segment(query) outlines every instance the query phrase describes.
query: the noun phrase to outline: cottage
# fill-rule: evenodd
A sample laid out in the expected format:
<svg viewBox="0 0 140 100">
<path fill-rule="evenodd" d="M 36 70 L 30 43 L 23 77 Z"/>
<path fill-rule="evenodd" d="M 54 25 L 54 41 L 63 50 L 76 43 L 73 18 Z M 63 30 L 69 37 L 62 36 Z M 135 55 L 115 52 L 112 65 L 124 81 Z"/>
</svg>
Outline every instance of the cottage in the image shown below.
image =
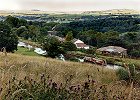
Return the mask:
<svg viewBox="0 0 140 100">
<path fill-rule="evenodd" d="M 102 53 L 103 54 L 108 55 L 112 54 L 110 55 L 116 55 L 123 56 L 121 57 L 127 56 L 127 49 L 121 47 L 115 46 L 106 46 L 108 47 L 103 47 L 96 50 Z"/>
<path fill-rule="evenodd" d="M 89 49 L 89 46 L 87 45 L 82 41 L 78 39 L 73 39 L 72 41 L 76 46 L 78 49 L 82 49 L 81 48 L 85 49 Z"/>
</svg>

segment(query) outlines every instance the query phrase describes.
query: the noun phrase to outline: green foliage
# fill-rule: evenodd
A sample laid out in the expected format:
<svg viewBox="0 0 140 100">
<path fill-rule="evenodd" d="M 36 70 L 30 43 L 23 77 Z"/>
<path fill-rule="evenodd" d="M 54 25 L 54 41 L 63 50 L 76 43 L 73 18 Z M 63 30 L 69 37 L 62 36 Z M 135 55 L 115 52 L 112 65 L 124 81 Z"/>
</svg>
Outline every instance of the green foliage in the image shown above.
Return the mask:
<svg viewBox="0 0 140 100">
<path fill-rule="evenodd" d="M 72 31 L 71 31 L 67 33 L 66 37 L 66 41 L 71 41 L 73 39 L 73 35 Z"/>
<path fill-rule="evenodd" d="M 85 53 L 89 54 L 93 54 L 93 56 L 96 52 L 96 48 L 89 48 L 91 49 L 87 49 Z"/>
<path fill-rule="evenodd" d="M 140 50 L 132 50 L 129 54 L 134 57 L 140 57 Z"/>
<path fill-rule="evenodd" d="M 10 16 L 6 16 L 8 17 L 5 19 L 6 24 L 7 23 L 12 27 L 17 27 L 19 23 L 19 19 L 15 17 Z"/>
<path fill-rule="evenodd" d="M 63 43 L 62 42 L 62 47 L 63 47 L 65 51 L 75 51 L 77 49 L 75 45 L 75 43 L 74 45 L 71 41 L 67 41 Z"/>
<path fill-rule="evenodd" d="M 114 65 L 115 63 L 115 59 L 111 58 L 107 58 L 106 60 L 108 64 L 110 64 Z"/>
<path fill-rule="evenodd" d="M 97 46 L 97 38 L 96 34 L 97 36 L 97 32 L 93 30 L 89 30 L 87 31 L 83 31 L 78 34 L 78 38 L 79 38 L 85 42 L 86 44 L 94 46 Z"/>
<path fill-rule="evenodd" d="M 84 53 L 94 55 L 96 52 L 96 48 L 92 48 L 88 49 L 78 49 L 78 51 L 80 51 Z"/>
<path fill-rule="evenodd" d="M 89 45 L 100 48 L 101 47 L 110 45 L 119 46 L 126 48 L 129 55 L 133 57 L 140 57 L 139 51 L 140 47 L 140 32 L 139 34 L 140 26 L 140 22 L 139 18 L 134 18 L 131 16 L 125 16 L 121 15 L 115 18 L 114 17 L 114 16 L 109 15 L 111 16 L 81 16 L 81 18 L 87 18 L 90 20 L 80 21 L 75 21 L 68 23 L 58 23 L 52 22 L 48 23 L 44 22 L 32 21 L 27 22 L 26 20 L 17 18 L 12 16 L 7 16 L 4 22 L 8 24 L 8 25 L 12 27 L 12 31 L 18 35 L 19 37 L 23 37 L 25 39 L 30 39 L 33 41 L 38 42 L 42 42 L 43 38 L 48 35 L 48 31 L 58 31 L 55 33 L 59 36 L 62 36 L 66 38 L 66 41 L 70 41 L 74 38 L 77 38 L 83 41 L 88 45 Z M 50 17 L 53 19 L 55 19 L 55 17 Z"/>
<path fill-rule="evenodd" d="M 45 27 L 40 27 L 40 31 L 41 35 L 45 35 L 44 36 L 48 34 L 49 28 L 48 26 L 43 26 Z"/>
<path fill-rule="evenodd" d="M 40 32 L 39 28 L 33 25 L 32 25 L 28 26 L 29 33 L 28 31 L 29 35 L 28 33 L 28 38 L 30 38 L 34 41 L 37 41 L 38 39 L 39 34 L 40 36 Z"/>
<path fill-rule="evenodd" d="M 12 27 L 26 26 L 27 25 L 27 21 L 23 19 L 19 19 L 15 17 L 9 15 L 9 16 L 6 17 L 5 22 L 11 26 Z"/>
<path fill-rule="evenodd" d="M 19 27 L 16 31 L 16 33 L 17 35 L 25 38 L 24 33 L 29 31 L 28 30 L 25 26 L 24 26 Z"/>
<path fill-rule="evenodd" d="M 25 55 L 30 56 L 41 56 L 39 55 L 36 53 L 35 53 L 33 49 L 30 50 L 26 48 L 20 47 L 19 48 L 18 46 L 17 51 L 15 51 L 15 54 Z"/>
<path fill-rule="evenodd" d="M 4 47 L 5 47 L 8 52 L 14 52 L 12 51 L 17 50 L 18 38 L 19 37 L 15 36 L 17 35 L 12 32 L 10 27 L 6 24 L 4 22 L 0 22 L 0 49 Z"/>
<path fill-rule="evenodd" d="M 117 70 L 116 73 L 120 80 L 123 80 L 128 81 L 130 79 L 129 74 L 129 73 L 126 69 L 122 68 L 121 68 Z"/>
<path fill-rule="evenodd" d="M 61 46 L 60 42 L 57 38 L 53 37 L 46 37 L 43 42 L 42 45 L 44 49 L 48 52 L 48 56 L 52 57 L 53 58 L 57 56 L 59 56 L 57 55 L 63 53 L 63 48 Z"/>
</svg>

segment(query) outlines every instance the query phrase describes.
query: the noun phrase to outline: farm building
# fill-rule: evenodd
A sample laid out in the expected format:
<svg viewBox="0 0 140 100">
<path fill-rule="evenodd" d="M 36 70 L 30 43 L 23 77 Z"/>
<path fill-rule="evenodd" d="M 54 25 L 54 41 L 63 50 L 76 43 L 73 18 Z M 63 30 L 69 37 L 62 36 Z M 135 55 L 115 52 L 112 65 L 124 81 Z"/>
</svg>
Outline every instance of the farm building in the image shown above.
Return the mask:
<svg viewBox="0 0 140 100">
<path fill-rule="evenodd" d="M 121 47 L 115 46 L 106 46 L 108 47 L 104 47 L 97 49 L 97 52 L 100 52 L 105 55 L 116 55 L 124 57 L 127 56 L 127 49 Z"/>
</svg>

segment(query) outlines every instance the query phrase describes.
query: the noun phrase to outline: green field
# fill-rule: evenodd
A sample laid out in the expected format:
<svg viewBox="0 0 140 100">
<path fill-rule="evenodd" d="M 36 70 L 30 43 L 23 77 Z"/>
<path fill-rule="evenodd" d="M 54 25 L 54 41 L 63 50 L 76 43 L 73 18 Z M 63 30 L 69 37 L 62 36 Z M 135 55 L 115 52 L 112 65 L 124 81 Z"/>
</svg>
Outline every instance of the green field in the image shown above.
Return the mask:
<svg viewBox="0 0 140 100">
<path fill-rule="evenodd" d="M 25 55 L 32 56 L 41 56 L 39 55 L 32 50 L 34 49 L 30 50 L 26 48 L 20 47 L 19 46 L 17 51 L 14 52 L 17 54 Z"/>
</svg>

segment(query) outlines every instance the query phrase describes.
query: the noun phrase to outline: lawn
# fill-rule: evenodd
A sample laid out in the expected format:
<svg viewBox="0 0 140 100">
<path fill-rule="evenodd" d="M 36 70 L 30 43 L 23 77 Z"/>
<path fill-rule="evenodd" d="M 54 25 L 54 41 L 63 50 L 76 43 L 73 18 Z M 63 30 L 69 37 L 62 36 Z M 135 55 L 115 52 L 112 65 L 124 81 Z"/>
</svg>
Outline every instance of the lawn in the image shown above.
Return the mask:
<svg viewBox="0 0 140 100">
<path fill-rule="evenodd" d="M 32 50 L 34 49 L 30 50 L 26 48 L 20 47 L 19 46 L 17 51 L 14 52 L 17 54 L 25 55 L 32 56 L 41 56 L 39 55 Z"/>
</svg>

